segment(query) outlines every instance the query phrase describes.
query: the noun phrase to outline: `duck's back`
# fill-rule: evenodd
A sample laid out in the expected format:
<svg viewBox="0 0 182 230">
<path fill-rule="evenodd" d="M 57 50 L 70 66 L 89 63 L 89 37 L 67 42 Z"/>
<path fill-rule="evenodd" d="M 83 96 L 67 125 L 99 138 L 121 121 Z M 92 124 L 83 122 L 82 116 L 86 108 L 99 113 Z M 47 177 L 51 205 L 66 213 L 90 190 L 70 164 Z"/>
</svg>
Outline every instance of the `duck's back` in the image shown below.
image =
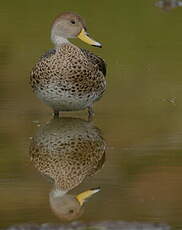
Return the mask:
<svg viewBox="0 0 182 230">
<path fill-rule="evenodd" d="M 65 44 L 60 46 L 60 48 L 50 50 L 41 57 L 32 70 L 30 80 L 33 90 L 37 95 L 40 98 L 55 109 L 66 110 L 77 110 L 82 109 L 87 107 L 100 97 L 103 93 L 105 89 L 105 84 L 106 84 L 104 76 L 106 72 L 105 62 L 100 58 L 89 52 L 83 49 L 78 48 L 70 43 Z"/>
</svg>

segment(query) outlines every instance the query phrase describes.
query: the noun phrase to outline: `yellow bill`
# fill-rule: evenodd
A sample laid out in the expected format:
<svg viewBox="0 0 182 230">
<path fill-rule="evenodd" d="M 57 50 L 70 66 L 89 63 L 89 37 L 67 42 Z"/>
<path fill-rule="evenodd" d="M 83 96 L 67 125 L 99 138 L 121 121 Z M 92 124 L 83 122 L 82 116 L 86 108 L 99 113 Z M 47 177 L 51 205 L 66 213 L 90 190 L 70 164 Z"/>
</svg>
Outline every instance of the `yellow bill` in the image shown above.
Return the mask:
<svg viewBox="0 0 182 230">
<path fill-rule="evenodd" d="M 100 188 L 96 188 L 94 189 L 90 189 L 77 195 L 76 198 L 79 202 L 81 206 L 85 203 L 84 202 L 94 194 L 100 191 Z"/>
<path fill-rule="evenodd" d="M 81 34 L 78 34 L 77 38 L 78 36 L 78 38 L 86 43 L 87 43 L 93 46 L 100 47 L 101 49 L 102 45 L 100 43 L 89 37 L 87 33 L 84 29 L 85 28 L 83 28 L 80 33 Z"/>
</svg>

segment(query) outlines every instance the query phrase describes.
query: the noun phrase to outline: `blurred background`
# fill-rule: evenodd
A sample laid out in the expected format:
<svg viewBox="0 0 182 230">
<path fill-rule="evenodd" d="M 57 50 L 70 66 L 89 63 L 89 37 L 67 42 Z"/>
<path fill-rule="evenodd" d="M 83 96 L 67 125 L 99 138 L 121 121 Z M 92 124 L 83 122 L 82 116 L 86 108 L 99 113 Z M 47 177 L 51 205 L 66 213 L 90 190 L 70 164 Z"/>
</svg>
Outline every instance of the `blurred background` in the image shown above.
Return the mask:
<svg viewBox="0 0 182 230">
<path fill-rule="evenodd" d="M 167 223 L 173 226 L 182 226 L 181 214 L 182 210 L 182 80 L 182 8 L 176 6 L 170 11 L 166 11 L 156 6 L 154 0 L 110 1 L 87 1 L 33 0 L 29 1 L 17 0 L 15 1 L 2 1 L 0 12 L 0 26 L 1 30 L 0 43 L 0 204 L 1 228 L 16 223 L 33 222 L 41 223 L 48 222 L 62 223 L 50 210 L 48 199 L 51 184 L 37 172 L 30 162 L 29 149 L 30 139 L 41 126 L 51 119 L 51 109 L 38 100 L 33 94 L 29 85 L 29 74 L 33 65 L 42 54 L 53 46 L 50 41 L 50 26 L 53 19 L 57 14 L 66 11 L 76 12 L 86 19 L 89 34 L 103 45 L 102 49 L 91 47 L 77 40 L 71 40 L 75 44 L 90 50 L 104 58 L 108 64 L 107 83 L 107 91 L 104 96 L 95 106 L 95 114 L 94 125 L 100 129 L 107 144 L 106 161 L 103 169 L 93 176 L 87 179 L 78 187 L 73 192 L 81 191 L 85 189 L 100 186 L 102 191 L 85 205 L 85 213 L 79 220 L 86 221 L 113 220 L 159 222 Z M 64 116 L 87 118 L 87 111 L 71 113 L 63 113 Z"/>
</svg>

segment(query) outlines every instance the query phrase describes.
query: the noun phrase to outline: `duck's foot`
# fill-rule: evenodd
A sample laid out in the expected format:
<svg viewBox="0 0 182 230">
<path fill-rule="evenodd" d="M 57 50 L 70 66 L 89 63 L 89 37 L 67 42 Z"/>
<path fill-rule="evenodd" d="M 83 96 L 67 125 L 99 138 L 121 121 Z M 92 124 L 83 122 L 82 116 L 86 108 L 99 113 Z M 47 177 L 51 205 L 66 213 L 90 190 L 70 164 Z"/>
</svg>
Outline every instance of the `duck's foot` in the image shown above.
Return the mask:
<svg viewBox="0 0 182 230">
<path fill-rule="evenodd" d="M 88 107 L 88 121 L 92 121 L 94 117 L 94 114 L 93 105 L 92 105 Z"/>
<path fill-rule="evenodd" d="M 55 110 L 54 111 L 54 119 L 58 119 L 59 117 L 59 111 Z"/>
</svg>

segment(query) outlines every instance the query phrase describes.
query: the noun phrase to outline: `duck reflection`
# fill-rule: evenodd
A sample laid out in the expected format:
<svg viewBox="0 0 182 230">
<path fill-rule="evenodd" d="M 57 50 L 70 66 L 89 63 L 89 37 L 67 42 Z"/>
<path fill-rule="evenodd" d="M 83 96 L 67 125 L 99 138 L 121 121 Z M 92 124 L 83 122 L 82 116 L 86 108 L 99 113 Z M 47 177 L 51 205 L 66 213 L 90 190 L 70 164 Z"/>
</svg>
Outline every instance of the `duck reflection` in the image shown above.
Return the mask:
<svg viewBox="0 0 182 230">
<path fill-rule="evenodd" d="M 70 118 L 64 118 L 62 119 L 54 119 L 42 127 L 40 127 L 36 134 L 32 139 L 30 146 L 30 154 L 31 160 L 36 168 L 44 175 L 48 176 L 53 180 L 54 186 L 53 190 L 50 192 L 49 197 L 50 205 L 53 211 L 60 219 L 71 220 L 78 218 L 83 212 L 84 202 L 94 194 L 98 192 L 100 188 L 90 189 L 77 195 L 66 194 L 71 190 L 79 185 L 86 177 L 94 175 L 102 166 L 105 160 L 105 153 L 106 145 L 101 135 L 100 130 L 88 122 L 80 119 Z"/>
<path fill-rule="evenodd" d="M 167 11 L 172 9 L 178 7 L 182 6 L 182 1 L 174 0 L 160 0 L 156 2 L 155 5 L 155 6 Z"/>
</svg>

